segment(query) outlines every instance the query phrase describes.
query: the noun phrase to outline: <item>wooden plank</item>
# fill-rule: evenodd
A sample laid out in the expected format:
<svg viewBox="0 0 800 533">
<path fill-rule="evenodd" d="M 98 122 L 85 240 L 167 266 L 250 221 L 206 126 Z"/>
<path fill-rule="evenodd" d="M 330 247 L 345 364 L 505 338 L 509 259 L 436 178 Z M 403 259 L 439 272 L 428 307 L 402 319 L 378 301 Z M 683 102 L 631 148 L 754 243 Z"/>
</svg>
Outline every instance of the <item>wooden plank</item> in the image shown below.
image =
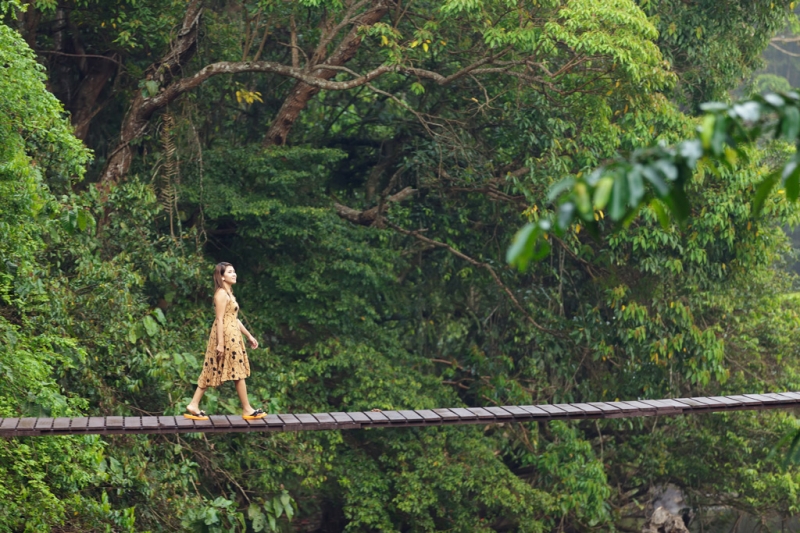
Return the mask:
<svg viewBox="0 0 800 533">
<path fill-rule="evenodd" d="M 396 411 L 392 410 L 381 412 L 389 419 L 390 423 L 395 424 L 406 424 L 407 422 L 406 418 Z"/>
<path fill-rule="evenodd" d="M 588 405 L 598 408 L 602 413 L 602 418 L 614 418 L 622 416 L 624 414 L 620 408 L 609 403 L 595 402 L 589 402 Z"/>
<path fill-rule="evenodd" d="M 432 412 L 439 416 L 444 421 L 458 421 L 460 417 L 449 409 L 441 408 L 433 409 Z"/>
<path fill-rule="evenodd" d="M 725 396 L 715 396 L 707 398 L 722 403 L 727 407 L 730 408 L 739 408 L 743 407 L 742 403 L 736 400 L 729 398 Z"/>
<path fill-rule="evenodd" d="M 34 417 L 26 417 L 20 419 L 18 424 L 15 430 L 16 433 L 22 435 L 33 435 L 39 432 L 34 429 L 38 419 Z"/>
<path fill-rule="evenodd" d="M 457 415 L 459 417 L 459 421 L 474 421 L 479 419 L 478 415 L 470 411 L 465 408 L 450 408 L 450 411 Z"/>
<path fill-rule="evenodd" d="M 355 421 L 348 413 L 340 412 L 335 412 L 333 413 L 327 413 L 332 417 L 336 424 L 335 429 L 340 429 L 344 430 L 353 429 L 361 429 L 361 423 Z"/>
<path fill-rule="evenodd" d="M 334 419 L 329 413 L 312 413 L 319 423 L 324 424 L 335 424 L 336 421 Z"/>
<path fill-rule="evenodd" d="M 124 417 L 124 428 L 126 431 L 131 430 L 141 430 L 141 417 L 137 416 L 135 417 Z"/>
<path fill-rule="evenodd" d="M 88 423 L 86 427 L 86 430 L 93 433 L 97 433 L 103 431 L 105 428 L 105 417 L 89 417 Z"/>
<path fill-rule="evenodd" d="M 800 393 L 794 392 L 784 392 L 780 393 L 776 393 L 782 396 L 795 402 L 800 402 Z"/>
<path fill-rule="evenodd" d="M 553 405 L 547 404 L 543 404 L 538 406 L 542 410 L 548 413 L 551 417 L 560 418 L 565 418 L 570 415 L 564 410 L 560 408 Z"/>
<path fill-rule="evenodd" d="M 178 427 L 177 419 L 180 418 L 185 420 L 182 416 L 178 417 L 172 416 L 158 416 L 159 431 L 169 433 L 175 432 Z"/>
<path fill-rule="evenodd" d="M 479 420 L 486 421 L 490 421 L 495 420 L 495 416 L 489 411 L 483 408 L 477 407 L 472 408 L 467 408 L 468 411 L 477 416 Z"/>
<path fill-rule="evenodd" d="M 239 415 L 226 415 L 227 419 L 232 431 L 244 431 L 250 428 L 250 424 Z"/>
<path fill-rule="evenodd" d="M 246 421 L 249 426 L 257 428 L 261 426 L 253 423 L 257 422 L 261 422 L 261 424 L 265 425 L 271 430 L 282 430 L 285 426 L 283 421 L 278 414 L 269 414 L 260 420 Z"/>
<path fill-rule="evenodd" d="M 629 406 L 637 410 L 633 414 L 633 416 L 654 416 L 657 412 L 655 407 L 652 406 L 639 401 L 632 400 L 630 401 L 623 401 L 618 403 Z"/>
<path fill-rule="evenodd" d="M 363 413 L 368 417 L 371 425 L 381 425 L 389 423 L 389 419 L 382 412 L 376 411 L 375 412 L 371 411 L 368 411 Z"/>
<path fill-rule="evenodd" d="M 283 427 L 285 431 L 294 431 L 298 430 L 302 427 L 302 423 L 294 415 L 290 414 L 279 414 L 278 416 L 283 423 Z"/>
<path fill-rule="evenodd" d="M 333 412 L 329 414 L 334 420 L 338 424 L 342 425 L 343 424 L 347 425 L 352 424 L 357 424 L 347 413 L 341 412 Z"/>
<path fill-rule="evenodd" d="M 76 417 L 71 420 L 70 428 L 70 432 L 73 433 L 85 431 L 87 429 L 89 418 L 87 417 Z"/>
<path fill-rule="evenodd" d="M 797 403 L 792 400 L 779 394 L 775 393 L 766 393 L 762 395 L 770 398 L 774 400 L 773 403 L 778 404 L 784 404 Z"/>
<path fill-rule="evenodd" d="M 346 414 L 355 422 L 362 424 L 371 424 L 371 419 L 362 412 L 350 412 Z"/>
<path fill-rule="evenodd" d="M 296 417 L 302 425 L 301 429 L 306 430 L 315 430 L 322 429 L 321 425 L 317 419 L 310 414 L 305 413 L 302 413 L 295 415 Z"/>
<path fill-rule="evenodd" d="M 209 419 L 215 430 L 222 431 L 230 429 L 233 427 L 230 421 L 226 415 L 210 415 Z"/>
<path fill-rule="evenodd" d="M 325 430 L 331 430 L 338 429 L 336 422 L 330 414 L 326 413 L 313 413 L 312 415 L 320 426 L 320 429 Z"/>
<path fill-rule="evenodd" d="M 550 414 L 546 411 L 542 409 L 538 406 L 530 405 L 522 406 L 519 407 L 530 414 L 534 419 L 545 418 L 550 418 Z"/>
<path fill-rule="evenodd" d="M 121 416 L 107 416 L 105 422 L 105 429 L 122 429 L 124 422 L 124 418 Z"/>
<path fill-rule="evenodd" d="M 516 420 L 516 418 L 529 419 L 531 415 L 526 411 L 518 406 L 503 406 L 502 408 L 506 411 L 510 413 Z"/>
<path fill-rule="evenodd" d="M 725 403 L 706 397 L 692 397 L 690 399 L 695 401 L 702 405 L 709 407 L 717 407 L 715 408 L 725 407 L 726 405 Z"/>
<path fill-rule="evenodd" d="M 424 421 L 423 417 L 416 412 L 412 410 L 401 410 L 397 412 L 402 415 L 409 423 L 419 423 Z"/>
<path fill-rule="evenodd" d="M 177 430 L 182 432 L 186 432 L 186 430 L 194 430 L 195 427 L 194 420 L 186 418 L 182 416 L 173 417 L 174 422 L 175 426 L 174 426 Z"/>
<path fill-rule="evenodd" d="M 599 418 L 603 416 L 603 411 L 596 407 L 585 403 L 578 403 L 574 404 L 571 404 L 575 407 L 581 409 L 584 413 L 584 417 L 591 418 Z"/>
<path fill-rule="evenodd" d="M 684 410 L 687 406 L 678 402 L 667 401 L 663 400 L 640 400 L 641 403 L 654 407 L 656 411 L 656 414 L 663 415 L 678 414 L 682 414 Z"/>
<path fill-rule="evenodd" d="M 673 400 L 684 405 L 692 410 L 707 410 L 709 407 L 709 403 L 698 401 L 698 398 L 677 398 Z"/>
<path fill-rule="evenodd" d="M 758 406 L 763 405 L 761 401 L 748 397 L 744 395 L 731 395 L 733 396 L 728 396 L 728 398 L 738 402 L 743 405 L 750 407 Z"/>
<path fill-rule="evenodd" d="M 157 430 L 159 427 L 159 416 L 143 416 L 141 419 L 141 426 L 142 430 Z"/>
<path fill-rule="evenodd" d="M 50 430 L 52 426 L 54 419 L 52 418 L 38 418 L 35 425 L 35 429 L 40 430 Z"/>
<path fill-rule="evenodd" d="M 761 402 L 763 407 L 770 407 L 777 403 L 774 399 L 762 394 L 746 394 L 744 396 Z"/>
<path fill-rule="evenodd" d="M 441 422 L 445 419 L 441 416 L 432 410 L 423 409 L 425 410 L 417 410 L 415 411 L 423 420 L 426 424 L 436 424 Z"/>
<path fill-rule="evenodd" d="M 640 410 L 636 406 L 630 405 L 626 402 L 620 401 L 615 401 L 613 402 L 602 402 L 608 404 L 609 404 L 621 410 L 623 414 L 630 415 L 638 415 Z"/>
<path fill-rule="evenodd" d="M 492 414 L 496 418 L 502 420 L 508 420 L 513 419 L 513 414 L 507 410 L 501 407 L 494 406 L 491 406 L 483 408 Z"/>
<path fill-rule="evenodd" d="M 577 407 L 571 404 L 553 404 L 552 406 L 560 409 L 567 413 L 568 416 L 573 417 L 584 416 L 584 411 Z"/>
<path fill-rule="evenodd" d="M 214 427 L 210 419 L 204 420 L 194 420 L 195 429 L 196 429 L 200 432 L 206 432 L 214 429 Z"/>
<path fill-rule="evenodd" d="M 60 417 L 55 419 L 52 427 L 53 431 L 67 431 L 70 429 L 70 425 L 72 421 L 72 419 L 64 417 Z"/>
</svg>

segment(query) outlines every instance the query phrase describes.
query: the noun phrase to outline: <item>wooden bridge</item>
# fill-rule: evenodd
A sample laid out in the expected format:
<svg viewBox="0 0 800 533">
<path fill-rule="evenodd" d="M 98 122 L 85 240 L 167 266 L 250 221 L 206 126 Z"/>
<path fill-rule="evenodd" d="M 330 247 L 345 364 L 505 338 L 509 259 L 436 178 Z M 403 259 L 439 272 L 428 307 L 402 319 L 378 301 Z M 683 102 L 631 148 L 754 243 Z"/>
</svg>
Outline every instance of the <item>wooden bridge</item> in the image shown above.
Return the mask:
<svg viewBox="0 0 800 533">
<path fill-rule="evenodd" d="M 743 410 L 783 409 L 800 407 L 800 392 L 778 393 L 649 400 L 468 408 L 448 408 L 425 410 L 394 410 L 374 412 L 342 412 L 299 414 L 272 414 L 258 420 L 246 421 L 239 416 L 225 415 L 210 416 L 209 420 L 190 420 L 180 416 L 119 416 L 64 418 L 0 418 L 0 437 L 97 434 L 158 434 L 204 432 L 213 433 L 242 432 L 330 430 L 470 424 L 487 424 L 517 422 L 533 422 L 553 420 L 664 416 Z"/>
</svg>

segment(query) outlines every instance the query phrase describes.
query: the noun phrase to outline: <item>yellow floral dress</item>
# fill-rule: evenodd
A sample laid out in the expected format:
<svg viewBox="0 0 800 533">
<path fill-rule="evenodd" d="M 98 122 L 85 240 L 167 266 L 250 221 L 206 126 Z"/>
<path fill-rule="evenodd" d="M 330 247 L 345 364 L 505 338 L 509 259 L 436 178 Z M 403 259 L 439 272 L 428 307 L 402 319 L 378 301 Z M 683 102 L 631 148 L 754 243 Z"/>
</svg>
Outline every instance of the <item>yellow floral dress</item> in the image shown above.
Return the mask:
<svg viewBox="0 0 800 533">
<path fill-rule="evenodd" d="M 238 324 L 238 304 L 233 296 L 229 296 L 223 316 L 224 356 L 218 357 L 216 352 L 217 342 L 217 326 L 216 319 L 212 327 L 206 351 L 205 358 L 201 374 L 198 380 L 198 386 L 202 388 L 219 386 L 225 381 L 242 379 L 250 376 L 250 368 L 244 342 Z"/>
</svg>

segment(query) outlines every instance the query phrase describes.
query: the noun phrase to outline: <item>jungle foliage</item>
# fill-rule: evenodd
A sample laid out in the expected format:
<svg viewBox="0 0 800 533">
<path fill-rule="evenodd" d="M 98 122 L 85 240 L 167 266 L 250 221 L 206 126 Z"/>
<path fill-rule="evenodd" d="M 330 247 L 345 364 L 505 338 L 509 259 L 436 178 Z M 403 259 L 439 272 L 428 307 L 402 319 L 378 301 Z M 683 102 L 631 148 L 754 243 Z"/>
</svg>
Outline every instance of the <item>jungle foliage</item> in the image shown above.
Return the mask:
<svg viewBox="0 0 800 533">
<path fill-rule="evenodd" d="M 104 1 L 42 0 L 27 4 L 0 2 L 0 323 L 0 416 L 180 414 L 194 389 L 211 321 L 211 266 L 222 259 L 237 266 L 243 319 L 264 347 L 251 352 L 250 400 L 275 412 L 403 409 L 693 396 L 800 389 L 796 336 L 800 322 L 793 278 L 781 267 L 791 250 L 781 227 L 797 223 L 796 188 L 765 193 L 761 217 L 750 214 L 757 187 L 795 155 L 781 140 L 745 146 L 719 166 L 697 157 L 680 182 L 687 199 L 684 225 L 664 220 L 656 203 L 630 218 L 634 204 L 577 206 L 548 240 L 549 255 L 521 273 L 505 265 L 506 252 L 518 227 L 553 216 L 560 199 L 550 191 L 566 177 L 588 184 L 592 171 L 622 155 L 663 154 L 709 121 L 693 114 L 705 100 L 720 100 L 755 68 L 770 37 L 784 27 L 794 5 L 776 1 L 490 0 Z M 679 418 L 298 434 L 62 437 L 0 441 L 0 531 L 611 531 L 644 514 L 653 487 L 673 482 L 684 491 L 699 520 L 709 520 L 705 509 L 722 505 L 763 518 L 796 516 L 800 471 L 769 452 L 797 423 L 789 413 L 765 412 Z M 237 413 L 234 389 L 227 385 L 207 394 L 203 407 L 213 413 Z M 757 120 L 782 112 L 764 96 Z M 725 106 L 710 126 L 736 119 Z M 629 222 L 614 232 L 610 220 Z"/>
</svg>

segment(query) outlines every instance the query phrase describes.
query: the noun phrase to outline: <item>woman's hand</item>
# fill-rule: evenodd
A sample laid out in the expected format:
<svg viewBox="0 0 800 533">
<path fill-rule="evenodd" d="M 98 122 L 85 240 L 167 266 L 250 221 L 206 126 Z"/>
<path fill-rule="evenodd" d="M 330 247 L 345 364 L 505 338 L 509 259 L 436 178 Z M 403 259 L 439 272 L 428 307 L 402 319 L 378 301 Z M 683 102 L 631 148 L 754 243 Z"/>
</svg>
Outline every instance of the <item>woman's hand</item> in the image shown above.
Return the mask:
<svg viewBox="0 0 800 533">
<path fill-rule="evenodd" d="M 224 344 L 220 343 L 219 343 L 216 348 L 216 354 L 218 358 L 220 358 L 224 356 Z"/>
<path fill-rule="evenodd" d="M 251 335 L 248 339 L 251 347 L 253 349 L 257 349 L 259 345 L 258 341 Z"/>
</svg>

